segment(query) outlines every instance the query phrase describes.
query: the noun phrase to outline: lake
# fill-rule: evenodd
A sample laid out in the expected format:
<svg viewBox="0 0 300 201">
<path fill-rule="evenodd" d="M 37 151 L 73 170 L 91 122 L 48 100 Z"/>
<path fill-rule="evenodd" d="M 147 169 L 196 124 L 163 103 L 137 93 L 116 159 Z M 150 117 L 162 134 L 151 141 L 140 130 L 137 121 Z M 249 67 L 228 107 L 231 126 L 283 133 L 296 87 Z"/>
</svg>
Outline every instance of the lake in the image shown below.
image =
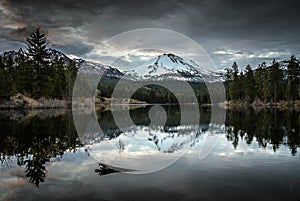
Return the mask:
<svg viewBox="0 0 300 201">
<path fill-rule="evenodd" d="M 220 200 L 245 200 L 300 201 L 300 112 L 290 109 L 281 110 L 272 108 L 256 109 L 233 109 L 221 110 L 227 115 L 223 122 L 211 123 L 211 107 L 200 107 L 200 120 L 182 123 L 180 108 L 175 105 L 163 105 L 164 111 L 158 110 L 151 110 L 151 106 L 136 106 L 129 111 L 130 116 L 135 125 L 126 125 L 118 126 L 111 111 L 103 108 L 96 111 L 96 117 L 102 132 L 89 128 L 88 119 L 94 114 L 87 110 L 81 114 L 84 122 L 86 118 L 84 133 L 78 134 L 74 125 L 72 111 L 66 110 L 30 110 L 24 111 L 4 110 L 0 111 L 0 200 L 123 200 L 205 200 L 209 201 Z M 102 172 L 99 163 L 104 164 L 111 168 L 116 168 L 118 172 Z M 192 120 L 195 111 L 187 110 L 189 116 Z M 118 113 L 129 109 L 120 107 Z M 165 115 L 167 119 L 160 119 Z M 152 111 L 151 115 L 147 114 Z"/>
</svg>

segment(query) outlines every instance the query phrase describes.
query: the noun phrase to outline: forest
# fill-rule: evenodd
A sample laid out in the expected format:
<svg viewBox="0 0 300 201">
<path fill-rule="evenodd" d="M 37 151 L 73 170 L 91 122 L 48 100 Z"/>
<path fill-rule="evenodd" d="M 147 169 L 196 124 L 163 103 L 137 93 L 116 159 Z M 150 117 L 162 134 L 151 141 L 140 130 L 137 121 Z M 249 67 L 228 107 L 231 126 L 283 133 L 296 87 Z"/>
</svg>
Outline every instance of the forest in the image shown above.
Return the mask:
<svg viewBox="0 0 300 201">
<path fill-rule="evenodd" d="M 130 98 L 149 103 L 178 104 L 178 101 L 176 97 L 180 96 L 184 98 L 185 102 L 190 102 L 195 95 L 199 103 L 206 103 L 210 102 L 208 90 L 204 82 L 193 82 L 189 83 L 196 94 L 186 94 L 184 87 L 182 90 L 181 91 L 182 86 L 178 81 L 170 81 L 169 84 L 178 85 L 177 89 L 183 93 L 174 95 L 171 91 L 166 88 L 161 86 L 159 82 L 157 82 L 157 85 L 152 84 L 148 84 L 142 81 L 133 81 L 127 80 L 122 87 L 122 93 L 124 93 L 124 97 L 127 97 L 131 87 L 136 85 L 139 86 L 144 86 L 135 91 L 134 93 Z M 114 89 L 118 83 L 119 79 L 116 78 L 114 79 L 102 77 L 100 81 L 98 88 L 98 98 L 106 97 L 111 98 L 113 93 Z"/>
<path fill-rule="evenodd" d="M 232 67 L 227 69 L 225 85 L 226 88 L 227 98 L 232 101 L 245 101 L 249 103 L 256 101 L 261 101 L 265 103 L 276 103 L 280 101 L 292 101 L 299 100 L 300 96 L 300 72 L 299 61 L 293 54 L 289 60 L 284 62 L 287 64 L 285 68 L 282 67 L 279 62 L 274 59 L 268 67 L 266 62 L 262 62 L 255 70 L 252 70 L 251 66 L 247 65 L 244 71 L 240 71 L 238 66 L 236 62 L 233 63 Z"/>
<path fill-rule="evenodd" d="M 47 40 L 44 33 L 41 33 L 38 27 L 26 40 L 27 50 L 19 49 L 19 52 L 12 51 L 6 52 L 0 55 L 0 99 L 8 99 L 18 93 L 34 99 L 42 98 L 52 98 L 69 100 L 70 98 L 73 84 L 76 78 L 77 70 L 76 64 L 71 59 L 69 62 L 65 62 L 59 55 L 51 54 L 51 49 L 47 49 Z"/>
</svg>

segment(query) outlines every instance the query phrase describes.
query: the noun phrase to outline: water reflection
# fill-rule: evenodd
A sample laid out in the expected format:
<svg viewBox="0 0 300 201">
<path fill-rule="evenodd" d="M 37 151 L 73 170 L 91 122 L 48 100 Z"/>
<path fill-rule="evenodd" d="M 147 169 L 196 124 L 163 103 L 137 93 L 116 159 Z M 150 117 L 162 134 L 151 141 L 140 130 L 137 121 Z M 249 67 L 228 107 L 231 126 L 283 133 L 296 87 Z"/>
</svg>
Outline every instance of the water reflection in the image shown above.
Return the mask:
<svg viewBox="0 0 300 201">
<path fill-rule="evenodd" d="M 209 107 L 201 108 L 200 111 L 199 129 L 193 124 L 180 125 L 180 107 L 175 105 L 171 106 L 164 105 L 168 117 L 165 125 L 151 123 L 149 116 L 149 111 L 152 106 L 148 106 L 129 111 L 135 126 L 125 125 L 121 128 L 116 125 L 110 111 L 98 111 L 97 116 L 99 123 L 104 133 L 92 132 L 81 138 L 85 144 L 91 145 L 94 155 L 99 161 L 116 166 L 148 172 L 151 170 L 160 170 L 157 166 L 165 167 L 171 163 L 171 161 L 180 158 L 188 149 L 196 144 L 202 142 L 200 136 L 209 135 L 220 135 L 225 136 L 228 141 L 232 142 L 233 147 L 237 148 L 240 141 L 245 140 L 249 145 L 256 140 L 260 148 L 264 149 L 268 146 L 272 146 L 275 153 L 281 146 L 290 148 L 292 155 L 296 155 L 300 143 L 299 138 L 299 111 L 291 110 L 268 109 L 258 110 L 250 110 L 228 109 L 225 125 L 212 124 L 210 121 L 211 116 Z M 159 113 L 153 118 L 157 120 L 160 116 Z M 189 111 L 192 118 L 194 110 Z M 169 154 L 167 160 L 163 154 Z M 139 163 L 135 164 L 138 156 Z"/>
<path fill-rule="evenodd" d="M 125 125 L 120 130 L 114 121 L 112 114 L 110 110 L 98 110 L 97 113 L 97 119 L 105 138 L 109 138 L 110 139 L 118 137 L 122 132 L 121 130 L 129 130 L 125 128 L 132 126 L 130 125 Z M 158 121 L 151 124 L 151 127 L 162 128 L 166 132 L 172 133 L 173 132 L 178 132 L 173 129 L 180 125 L 181 118 L 180 107 L 177 105 L 162 105 L 167 114 L 167 119 L 165 125 L 163 125 Z M 149 117 L 149 111 L 152 106 L 145 106 L 130 110 L 130 115 L 132 120 L 137 127 L 142 126 L 148 127 L 150 125 L 151 121 Z M 206 107 L 201 109 L 200 118 L 199 122 L 203 131 L 208 130 L 209 125 L 211 116 L 210 112 L 210 108 Z M 191 118 L 195 117 L 193 109 L 187 112 L 189 112 Z M 156 113 L 154 118 L 160 118 L 160 113 Z M 129 108 L 124 108 L 122 109 L 126 110 Z M 185 126 L 189 126 L 187 123 Z M 102 141 L 104 139 L 100 137 Z M 133 130 L 134 128 L 129 129 Z M 194 120 L 190 122 L 194 122 Z M 90 138 L 93 139 L 93 137 Z"/>
<path fill-rule="evenodd" d="M 232 142 L 233 147 L 237 147 L 240 140 L 244 140 L 250 145 L 255 139 L 261 148 L 265 148 L 269 145 L 272 145 L 274 152 L 282 146 L 287 146 L 290 148 L 292 156 L 296 154 L 297 150 L 300 146 L 300 111 L 294 110 L 270 108 L 252 110 L 254 109 L 241 109 L 236 108 L 226 110 L 225 132 L 224 133 L 227 139 Z M 180 124 L 180 108 L 177 106 L 165 106 L 164 107 L 168 115 L 167 121 L 165 125 L 151 125 L 153 130 L 162 130 L 167 133 L 177 133 L 181 130 L 177 128 Z M 111 139 L 119 137 L 122 133 L 115 123 L 110 111 L 98 111 L 97 116 L 101 129 L 104 131 L 105 137 Z M 137 126 L 131 129 L 126 135 L 141 135 L 143 128 L 149 126 L 150 122 L 148 114 L 151 106 L 147 106 L 139 109 L 131 110 L 130 114 L 133 121 Z M 211 115 L 209 107 L 200 108 L 200 133 L 203 133 L 208 130 L 211 125 L 210 122 Z M 149 141 L 157 142 L 157 136 L 153 135 L 150 133 L 148 137 Z M 193 111 L 189 111 L 192 117 L 193 115 Z M 193 125 L 185 125 L 189 127 Z M 184 129 L 182 134 L 184 134 Z"/>
<path fill-rule="evenodd" d="M 194 124 L 183 124 L 181 120 L 181 114 L 179 105 L 163 105 L 164 110 L 152 110 L 152 106 L 146 106 L 136 109 L 130 111 L 130 116 L 135 125 L 123 123 L 121 128 L 117 126 L 110 111 L 98 111 L 97 116 L 98 121 L 103 132 L 97 132 L 93 129 L 90 129 L 90 132 L 85 132 L 84 136 L 80 136 L 80 139 L 91 148 L 91 154 L 100 162 L 114 166 L 124 168 L 130 170 L 135 170 L 137 172 L 129 171 L 136 174 L 153 172 L 167 167 L 175 162 L 186 153 L 189 149 L 195 145 L 198 140 L 198 136 L 209 128 L 209 111 L 202 110 L 208 113 L 200 119 L 200 128 L 199 125 L 199 120 L 195 119 L 195 113 L 192 107 L 185 107 L 191 110 L 187 110 L 191 123 L 198 122 Z M 123 111 L 129 108 L 115 107 L 115 109 L 120 109 L 114 112 L 121 117 L 124 115 Z M 81 127 L 87 128 L 88 126 L 81 125 Z M 149 114 L 151 114 L 151 119 Z"/>
<path fill-rule="evenodd" d="M 78 147 L 82 146 L 75 131 L 72 121 L 70 112 L 62 110 L 43 110 L 41 111 L 36 110 L 32 111 L 1 111 L 0 120 L 0 158 L 1 166 L 5 166 L 14 165 L 12 161 L 16 161 L 17 165 L 25 168 L 26 177 L 29 177 L 29 182 L 34 184 L 38 187 L 41 182 L 44 182 L 44 178 L 46 177 L 46 164 L 55 158 L 62 157 L 65 151 L 70 151 L 75 152 Z"/>
<path fill-rule="evenodd" d="M 47 169 L 50 163 L 60 159 L 67 152 L 74 152 L 86 144 L 86 152 L 97 152 L 97 147 L 92 145 L 97 145 L 101 153 L 103 160 L 96 173 L 102 175 L 118 172 L 125 172 L 138 170 L 134 164 L 122 168 L 122 159 L 130 162 L 129 158 L 123 158 L 126 154 L 132 156 L 133 161 L 141 152 L 149 154 L 153 158 L 144 158 L 150 163 L 145 163 L 149 168 L 153 168 L 155 157 L 163 157 L 167 154 L 172 157 L 179 157 L 189 149 L 201 141 L 201 136 L 208 133 L 213 126 L 217 129 L 225 128 L 224 132 L 218 134 L 226 137 L 228 141 L 232 142 L 232 146 L 237 148 L 242 140 L 249 144 L 256 141 L 262 149 L 272 145 L 274 152 L 283 147 L 288 147 L 292 155 L 296 155 L 300 145 L 300 133 L 299 129 L 300 123 L 299 111 L 291 110 L 266 109 L 262 110 L 248 110 L 228 109 L 225 125 L 212 125 L 210 121 L 210 107 L 200 108 L 200 127 L 196 131 L 194 125 L 180 125 L 180 108 L 176 106 L 164 106 L 168 116 L 165 125 L 151 122 L 148 113 L 151 106 L 136 108 L 130 111 L 131 118 L 137 126 L 124 128 L 118 128 L 114 121 L 111 111 L 104 109 L 97 111 L 97 118 L 103 133 L 95 131 L 87 131 L 85 136 L 78 137 L 73 123 L 71 111 L 61 110 L 6 111 L 0 111 L 0 163 L 2 168 L 16 165 L 24 167 L 24 173 L 30 182 L 38 187 L 45 179 Z M 189 116 L 193 117 L 192 109 Z M 104 163 L 110 160 L 114 163 Z"/>
<path fill-rule="evenodd" d="M 254 139 L 258 142 L 258 144 L 261 148 L 265 148 L 269 145 L 271 145 L 275 153 L 281 146 L 289 146 L 292 155 L 296 155 L 297 151 L 300 146 L 300 129 L 299 131 L 300 123 L 300 112 L 293 110 L 281 110 L 273 108 L 274 109 L 250 110 L 241 110 L 237 109 L 231 110 L 227 110 L 226 125 L 226 137 L 230 142 L 231 140 L 233 145 L 236 149 L 240 140 L 244 140 L 250 145 Z"/>
</svg>

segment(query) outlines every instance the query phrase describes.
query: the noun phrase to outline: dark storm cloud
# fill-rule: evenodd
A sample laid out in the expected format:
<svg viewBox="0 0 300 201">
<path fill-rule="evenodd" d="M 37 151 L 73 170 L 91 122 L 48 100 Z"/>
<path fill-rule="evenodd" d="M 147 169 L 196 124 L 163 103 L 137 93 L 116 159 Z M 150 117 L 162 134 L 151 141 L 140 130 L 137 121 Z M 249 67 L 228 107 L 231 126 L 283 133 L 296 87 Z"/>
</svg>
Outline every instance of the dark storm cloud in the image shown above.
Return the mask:
<svg viewBox="0 0 300 201">
<path fill-rule="evenodd" d="M 10 33 L 10 37 L 16 39 L 23 40 L 23 39 L 28 37 L 32 31 L 33 29 L 34 31 L 35 27 L 31 25 L 28 25 L 28 26 L 21 28 L 15 29 L 17 30 L 12 30 Z"/>
<path fill-rule="evenodd" d="M 96 38 L 89 36 L 99 35 L 97 30 L 89 27 L 90 24 L 95 22 L 106 23 L 107 20 L 112 25 L 105 31 L 100 32 L 101 38 L 110 33 L 119 33 L 118 27 L 118 18 L 127 18 L 129 23 L 133 18 L 137 19 L 144 18 L 157 18 L 162 17 L 175 9 L 180 3 L 173 1 L 168 2 L 156 1 L 152 1 L 147 3 L 140 1 L 131 1 L 130 3 L 125 1 L 83 1 L 79 0 L 75 1 L 65 0 L 54 1 L 42 0 L 38 1 L 28 0 L 23 1 L 11 0 L 1 0 L 0 5 L 2 5 L 3 17 L 6 12 L 5 20 L 2 21 L 0 34 L 2 38 L 9 38 L 13 40 L 23 41 L 35 27 L 41 27 L 43 31 L 48 33 L 49 43 L 55 47 L 57 46 L 73 54 L 76 50 L 78 56 L 88 52 L 82 50 L 82 46 L 86 47 L 91 45 L 93 39 L 99 41 L 97 36 Z M 126 22 L 123 26 L 129 26 Z M 23 26 L 18 26 L 21 22 Z M 73 46 L 73 49 L 67 47 Z M 61 47 L 66 44 L 65 48 Z M 169 3 L 173 6 L 168 6 Z M 74 34 L 74 29 L 77 30 Z M 110 21 L 105 18 L 108 17 Z"/>
<path fill-rule="evenodd" d="M 57 46 L 56 49 L 60 50 L 58 51 L 67 52 L 68 54 L 77 55 L 83 55 L 90 52 L 92 49 L 93 51 L 93 46 L 85 44 L 81 44 L 79 47 L 77 44 L 72 44 L 74 45 L 67 45 Z"/>
<path fill-rule="evenodd" d="M 299 33 L 300 27 L 296 25 L 300 22 L 300 13 L 298 12 L 299 2 L 290 0 L 286 1 L 248 1 L 226 0 L 219 1 L 215 0 L 216 1 L 210 1 L 203 6 L 195 6 L 195 16 L 190 16 L 189 19 L 190 23 L 201 26 L 202 25 L 213 35 L 232 38 L 233 37 L 250 39 L 248 38 L 271 39 L 270 36 L 275 36 L 279 38 L 282 36 L 291 34 L 295 35 Z M 202 20 L 197 17 L 197 11 L 202 18 Z"/>
<path fill-rule="evenodd" d="M 150 1 L 127 1 L 91 0 L 87 1 L 77 0 L 59 0 L 55 1 L 41 0 L 37 1 L 31 0 L 20 1 L 18 0 L 1 0 L 6 3 L 6 8 L 13 12 L 15 15 L 29 23 L 46 26 L 47 27 L 74 26 L 78 26 L 89 22 L 99 15 L 116 15 L 120 17 L 124 16 L 143 17 L 158 18 L 166 15 L 177 8 L 181 5 L 180 1 L 162 1 L 158 0 Z"/>
<path fill-rule="evenodd" d="M 5 1 L 6 7 L 11 10 L 19 19 L 31 24 L 41 25 L 46 27 L 79 26 L 90 22 L 99 16 L 110 16 L 110 19 L 117 18 L 127 17 L 134 21 L 141 19 L 150 19 L 167 18 L 171 15 L 178 16 L 178 20 L 183 17 L 186 18 L 189 25 L 194 25 L 184 31 L 188 33 L 195 31 L 192 35 L 199 34 L 198 30 L 209 29 L 206 31 L 217 30 L 212 34 L 221 34 L 228 33 L 240 36 L 247 31 L 254 32 L 264 32 L 268 30 L 281 32 L 286 30 L 277 30 L 280 28 L 288 29 L 289 25 L 294 25 L 293 29 L 300 30 L 296 25 L 299 21 L 300 13 L 298 10 L 299 5 L 298 1 L 286 0 L 288 1 L 250 1 L 228 0 L 192 1 L 183 1 L 179 0 L 163 1 L 159 0 L 149 1 L 127 1 L 121 0 L 117 1 L 101 0 L 84 1 L 78 0 L 62 0 L 54 1 L 42 0 L 38 1 L 30 0 L 20 1 L 15 0 Z M 168 27 L 173 27 L 170 23 Z M 203 25 L 199 27 L 195 25 Z"/>
<path fill-rule="evenodd" d="M 19 1 L 15 0 L 0 0 L 0 26 L 0 37 L 20 40 L 27 36 L 33 27 L 39 26 L 48 33 L 50 45 L 62 47 L 67 53 L 81 55 L 88 52 L 95 43 L 125 31 L 133 29 L 151 27 L 170 29 L 186 34 L 200 44 L 213 56 L 213 52 L 226 48 L 236 52 L 245 52 L 241 49 L 251 47 L 251 42 L 240 46 L 234 45 L 244 40 L 253 41 L 258 46 L 248 49 L 249 52 L 264 49 L 283 49 L 297 54 L 300 50 L 300 14 L 299 10 L 300 4 L 298 0 L 288 0 L 282 1 L 270 0 L 262 1 L 254 0 L 250 1 L 230 0 L 205 0 L 201 1 L 191 0 L 187 1 L 177 0 L 164 1 L 158 0 L 149 1 L 99 0 L 84 1 L 80 0 L 60 0 L 54 1 L 42 0 L 38 1 L 30 0 Z"/>
</svg>

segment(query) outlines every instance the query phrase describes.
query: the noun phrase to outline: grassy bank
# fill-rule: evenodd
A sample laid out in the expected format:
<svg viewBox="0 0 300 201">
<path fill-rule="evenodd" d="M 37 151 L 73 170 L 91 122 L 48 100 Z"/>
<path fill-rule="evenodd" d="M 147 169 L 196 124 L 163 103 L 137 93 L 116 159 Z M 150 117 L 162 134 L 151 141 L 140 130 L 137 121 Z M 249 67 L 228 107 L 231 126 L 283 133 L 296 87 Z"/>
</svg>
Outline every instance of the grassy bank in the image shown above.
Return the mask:
<svg viewBox="0 0 300 201">
<path fill-rule="evenodd" d="M 66 108 L 67 106 L 67 101 L 63 100 L 56 99 L 52 99 L 40 98 L 36 100 L 25 96 L 21 94 L 18 94 L 14 96 L 7 100 L 0 100 L 0 109 L 38 109 L 57 108 Z"/>
</svg>

